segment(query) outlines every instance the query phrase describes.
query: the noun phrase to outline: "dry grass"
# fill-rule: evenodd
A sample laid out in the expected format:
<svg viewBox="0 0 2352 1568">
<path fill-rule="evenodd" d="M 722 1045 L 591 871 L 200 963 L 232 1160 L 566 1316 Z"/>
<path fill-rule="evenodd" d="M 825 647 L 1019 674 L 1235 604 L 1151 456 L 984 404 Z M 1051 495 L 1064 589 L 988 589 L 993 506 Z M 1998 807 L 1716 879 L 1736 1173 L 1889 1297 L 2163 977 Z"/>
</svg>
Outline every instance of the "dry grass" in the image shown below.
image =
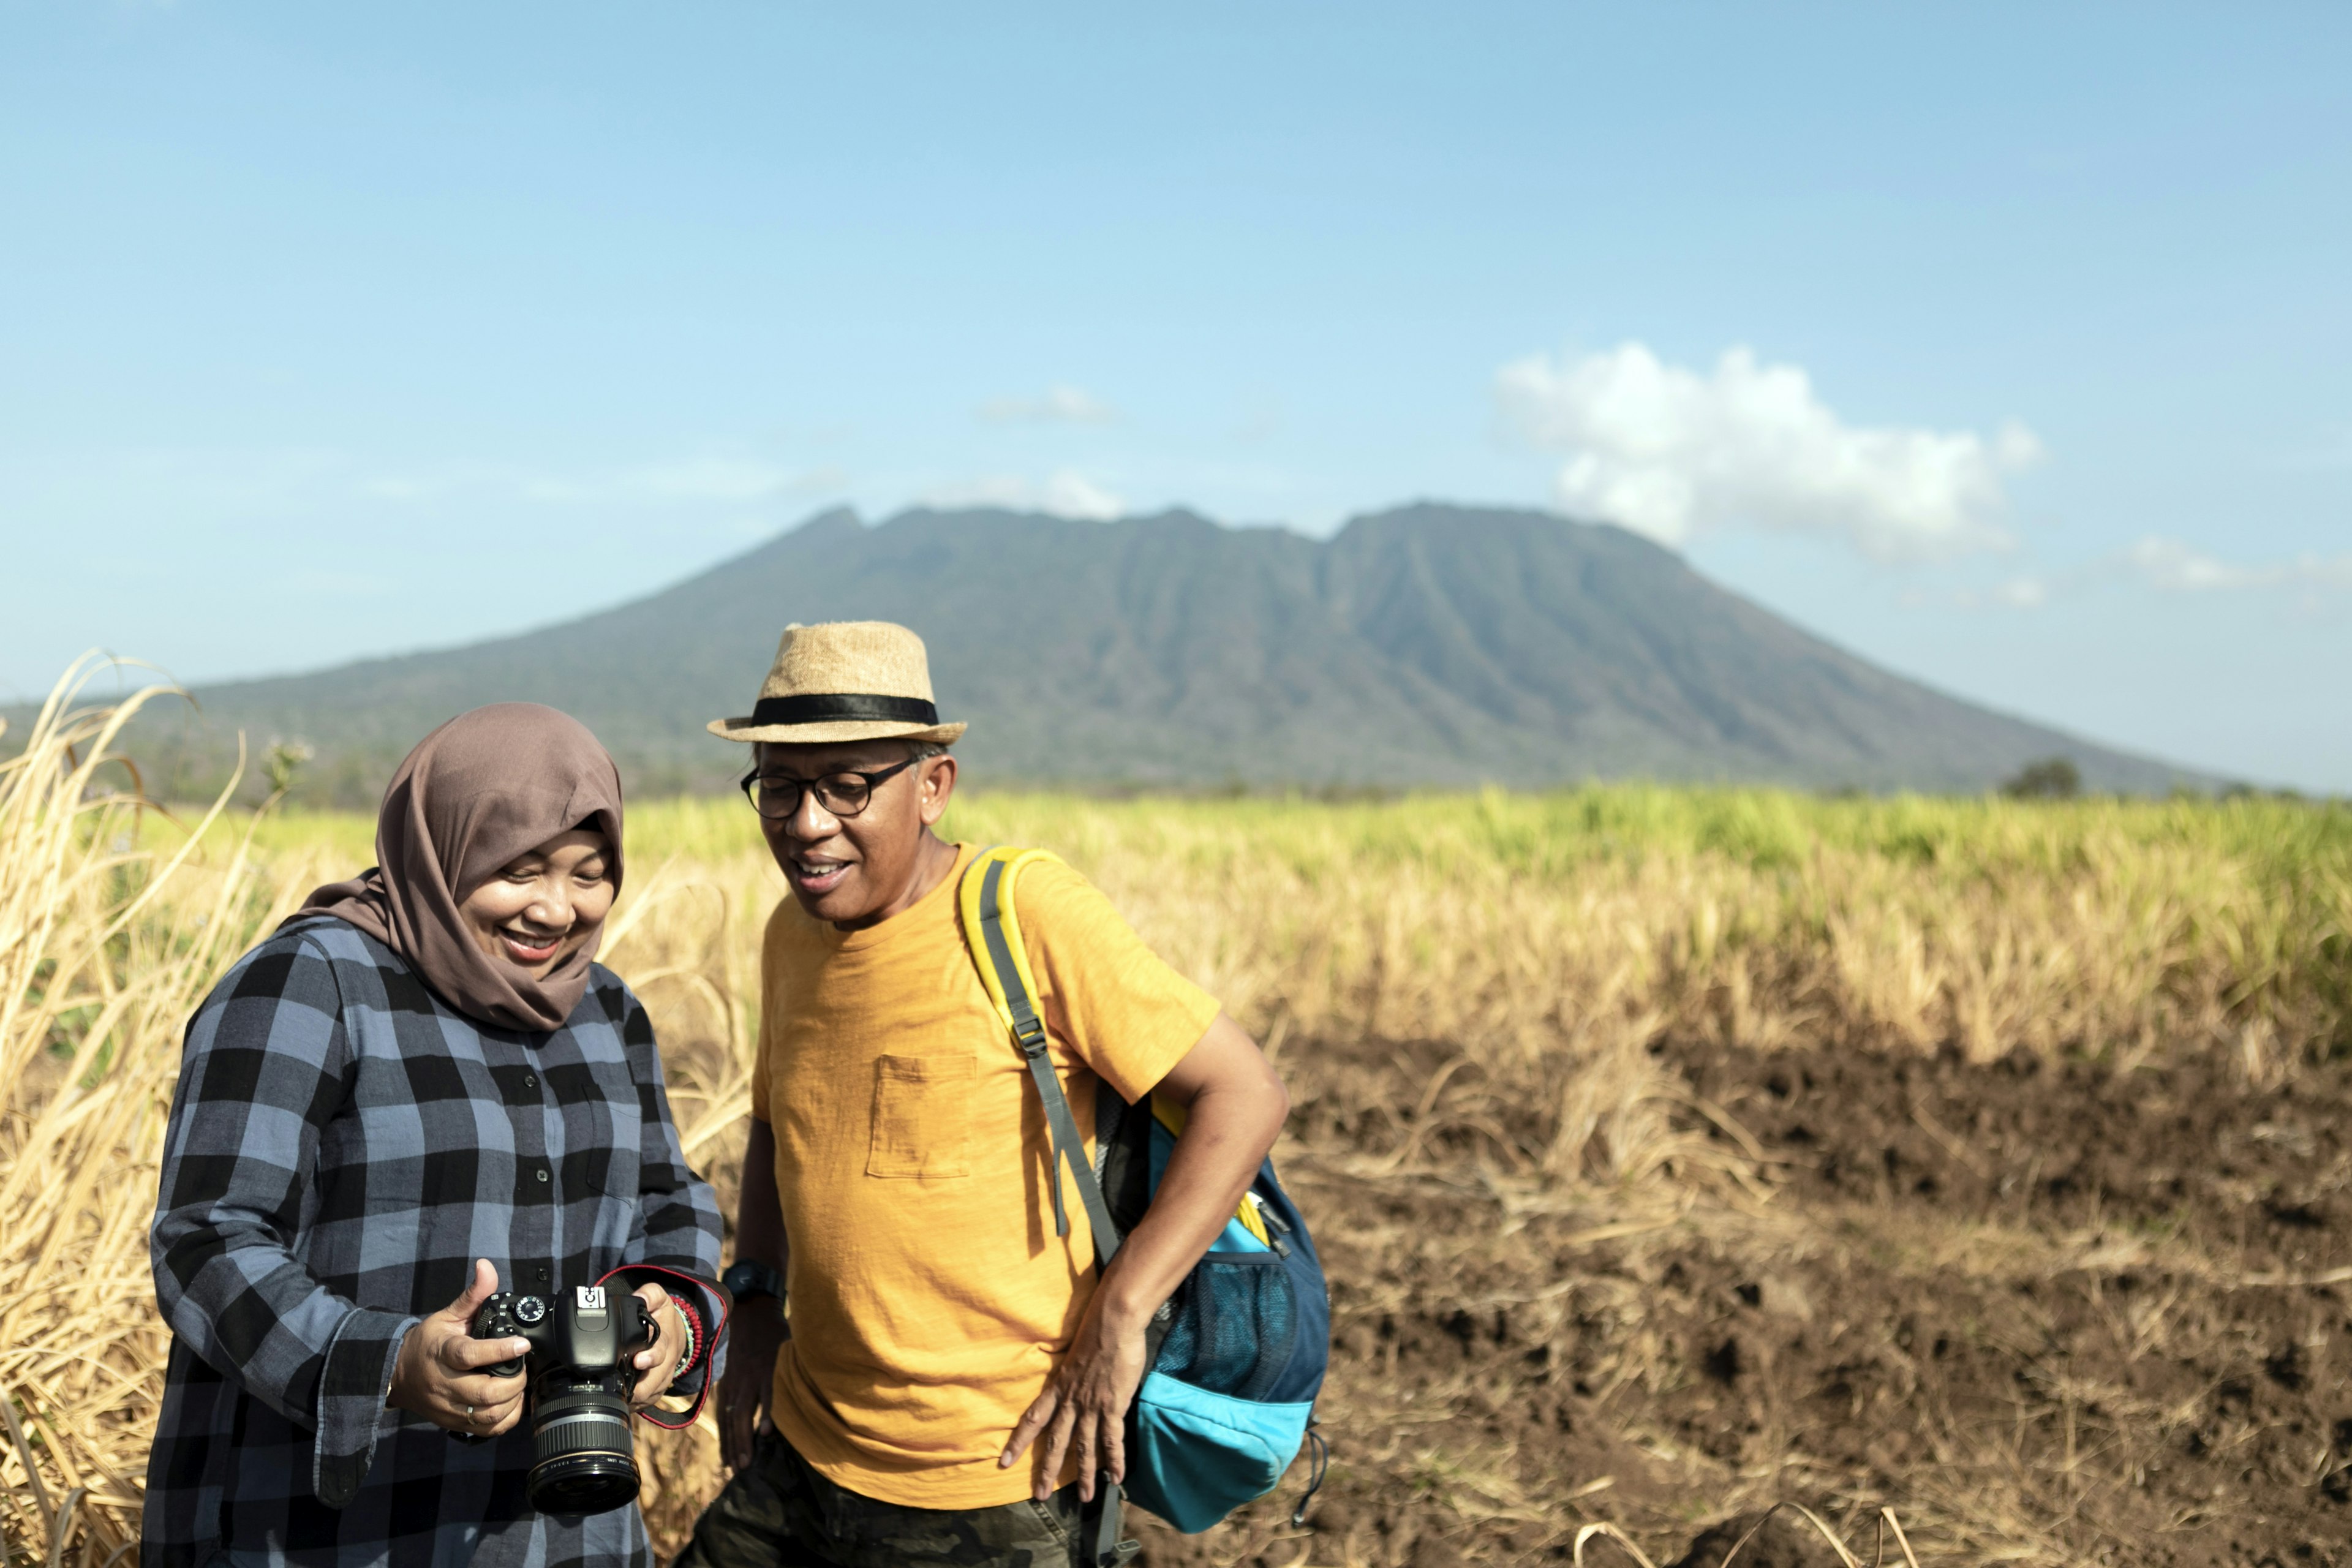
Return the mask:
<svg viewBox="0 0 2352 1568">
<path fill-rule="evenodd" d="M 0 1346 L 0 1410 L 7 1426 L 5 1530 L 12 1555 L 79 1547 L 83 1562 L 110 1561 L 135 1542 L 144 1440 L 160 1391 L 163 1345 L 146 1275 L 143 1234 L 182 1022 L 253 930 L 268 895 L 250 859 L 232 849 L 205 879 L 187 875 L 192 844 L 163 858 L 141 847 L 136 775 L 109 758 L 109 746 L 132 710 L 71 710 L 71 677 L 40 714 L 23 750 L 0 767 L 0 1291 L 8 1327 Z"/>
<path fill-rule="evenodd" d="M 2352 927 L 2352 826 L 2342 812 L 2272 803 L 1814 802 L 1773 792 L 1624 790 L 1429 798 L 1372 805 L 968 795 L 950 825 L 962 837 L 1052 846 L 1096 879 L 1169 959 L 1223 998 L 1279 1059 L 1300 1107 L 1286 1157 L 1324 1182 L 1473 1186 L 1494 1203 L 1502 1239 L 1532 1224 L 1560 1247 L 1640 1237 L 1693 1214 L 1761 1212 L 1774 1171 L 1724 1109 L 1698 1101 L 1652 1054 L 1664 1037 L 1832 1049 L 2136 1056 L 2189 1042 L 2230 1053 L 2258 1083 L 2347 1042 L 2345 948 Z M 110 748 L 130 709 L 78 706 L 65 686 L 0 773 L 0 1381 L 2 1521 L 10 1561 L 111 1563 L 131 1544 L 165 1340 L 154 1313 L 144 1243 L 182 1025 L 222 970 L 313 884 L 365 864 L 366 823 L 348 816 L 157 816 Z M 605 951 L 656 1013 L 687 1145 L 732 1204 L 757 1005 L 757 931 L 780 887 L 739 804 L 682 801 L 634 811 L 631 879 Z M 674 1542 L 719 1479 L 709 1431 L 650 1440 L 647 1509 L 658 1539 Z M 1630 1379 L 1644 1377 L 1640 1300 L 1609 1304 Z M 1307 1042 L 1394 1042 L 1339 1056 Z M 1595 1284 L 1576 1310 L 1602 1310 Z"/>
</svg>

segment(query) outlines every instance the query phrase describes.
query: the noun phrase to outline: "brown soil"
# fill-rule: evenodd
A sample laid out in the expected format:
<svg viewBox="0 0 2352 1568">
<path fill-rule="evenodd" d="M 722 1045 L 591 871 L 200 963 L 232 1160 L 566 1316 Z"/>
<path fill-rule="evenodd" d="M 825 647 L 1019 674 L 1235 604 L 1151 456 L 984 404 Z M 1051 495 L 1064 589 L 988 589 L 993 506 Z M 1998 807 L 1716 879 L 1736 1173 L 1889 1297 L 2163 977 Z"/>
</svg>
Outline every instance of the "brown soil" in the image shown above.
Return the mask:
<svg viewBox="0 0 2352 1568">
<path fill-rule="evenodd" d="M 1335 1460 L 1307 1531 L 1287 1527 L 1304 1466 L 1270 1503 L 1201 1538 L 1139 1525 L 1151 1563 L 1409 1564 L 1566 1560 L 1581 1522 L 1619 1523 L 1660 1563 L 1714 1568 L 1759 1510 L 1783 1498 L 1812 1508 L 1869 1563 L 1877 1508 L 1893 1508 L 1924 1563 L 2026 1561 L 2190 1567 L 2352 1563 L 2352 1069 L 2329 1066 L 2259 1090 L 2219 1055 L 2122 1073 L 2017 1056 L 2000 1063 L 1690 1045 L 1661 1053 L 1690 1100 L 1679 1121 L 1762 1183 L 1686 1175 L 1717 1194 L 1672 1213 L 1642 1193 L 1570 1205 L 1465 1151 L 1417 1173 L 1381 1174 L 1375 1144 L 1302 1106 L 1307 1149 L 1285 1165 L 1334 1280 L 1335 1361 L 1324 1407 Z M 1739 1555 L 1740 1568 L 1835 1563 L 1820 1538 L 1784 1512 Z M 1329 1054 L 1427 1064 L 1446 1052 L 1355 1046 Z M 1593 1542 L 1588 1563 L 1631 1563 L 1616 1546 Z"/>
</svg>

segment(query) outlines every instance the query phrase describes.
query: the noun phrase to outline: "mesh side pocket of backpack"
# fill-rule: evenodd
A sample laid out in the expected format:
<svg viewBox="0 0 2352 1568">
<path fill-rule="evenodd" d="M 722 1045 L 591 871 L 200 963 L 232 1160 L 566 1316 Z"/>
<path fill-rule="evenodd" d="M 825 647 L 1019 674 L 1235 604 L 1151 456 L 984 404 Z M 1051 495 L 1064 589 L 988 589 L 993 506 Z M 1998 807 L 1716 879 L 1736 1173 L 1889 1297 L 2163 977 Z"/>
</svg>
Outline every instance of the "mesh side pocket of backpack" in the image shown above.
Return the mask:
<svg viewBox="0 0 2352 1568">
<path fill-rule="evenodd" d="M 1297 1314 L 1294 1286 L 1276 1256 L 1246 1254 L 1227 1258 L 1212 1252 L 1198 1265 L 1180 1293 L 1155 1369 L 1200 1389 L 1246 1400 L 1262 1400 L 1290 1358 L 1297 1331 Z"/>
</svg>

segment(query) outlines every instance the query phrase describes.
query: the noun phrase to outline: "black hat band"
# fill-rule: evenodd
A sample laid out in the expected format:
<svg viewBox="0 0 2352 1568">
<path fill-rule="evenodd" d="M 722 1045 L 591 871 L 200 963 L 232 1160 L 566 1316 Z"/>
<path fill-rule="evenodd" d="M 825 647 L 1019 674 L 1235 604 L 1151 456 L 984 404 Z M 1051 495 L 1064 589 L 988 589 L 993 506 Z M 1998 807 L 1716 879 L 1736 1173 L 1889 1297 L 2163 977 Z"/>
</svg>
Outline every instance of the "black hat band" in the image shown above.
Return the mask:
<svg viewBox="0 0 2352 1568">
<path fill-rule="evenodd" d="M 845 694 L 811 694 L 762 698 L 756 702 L 750 722 L 753 725 L 798 725 L 842 721 L 893 721 L 935 726 L 940 722 L 935 704 L 929 700 L 877 694 L 850 693 Z"/>
</svg>

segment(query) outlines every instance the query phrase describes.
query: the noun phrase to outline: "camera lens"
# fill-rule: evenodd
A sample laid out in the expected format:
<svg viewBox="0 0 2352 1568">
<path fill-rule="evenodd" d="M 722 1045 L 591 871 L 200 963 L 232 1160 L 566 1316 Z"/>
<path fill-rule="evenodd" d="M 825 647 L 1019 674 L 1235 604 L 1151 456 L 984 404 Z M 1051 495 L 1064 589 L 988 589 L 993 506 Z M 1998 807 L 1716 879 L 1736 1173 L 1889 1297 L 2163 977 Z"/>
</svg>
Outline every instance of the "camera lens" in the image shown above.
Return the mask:
<svg viewBox="0 0 2352 1568">
<path fill-rule="evenodd" d="M 565 1515 L 598 1514 L 626 1505 L 639 1494 L 639 1473 L 634 1460 L 629 1403 L 625 1395 L 591 1382 L 541 1388 L 534 1416 L 534 1464 L 527 1485 L 533 1506 L 542 1512 Z"/>
</svg>

